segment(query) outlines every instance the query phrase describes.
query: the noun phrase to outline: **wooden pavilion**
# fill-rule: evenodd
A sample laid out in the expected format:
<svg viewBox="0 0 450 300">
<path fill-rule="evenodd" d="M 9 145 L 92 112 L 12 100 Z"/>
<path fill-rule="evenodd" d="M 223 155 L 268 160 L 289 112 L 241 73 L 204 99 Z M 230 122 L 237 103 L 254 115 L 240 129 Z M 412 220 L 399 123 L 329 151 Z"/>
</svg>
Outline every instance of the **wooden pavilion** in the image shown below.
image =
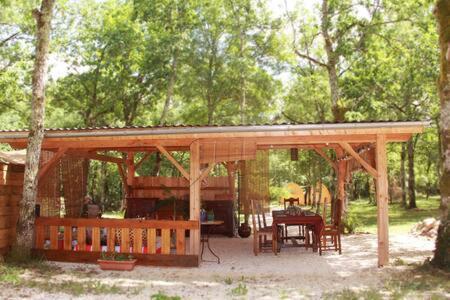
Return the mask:
<svg viewBox="0 0 450 300">
<path fill-rule="evenodd" d="M 338 178 L 336 197 L 343 200 L 345 196 L 345 177 L 356 168 L 363 169 L 376 179 L 377 216 L 378 228 L 378 265 L 383 266 L 389 263 L 388 214 L 388 190 L 386 144 L 392 142 L 405 142 L 414 134 L 422 132 L 429 122 L 412 121 L 406 122 L 383 121 L 379 122 L 219 126 L 164 126 L 148 127 L 47 129 L 42 146 L 41 166 L 38 174 L 40 182 L 38 194 L 44 199 L 49 198 L 50 191 L 60 190 L 53 185 L 60 174 L 87 174 L 80 161 L 88 159 L 104 161 L 117 164 L 128 197 L 135 199 L 142 187 L 142 180 L 135 176 L 135 171 L 150 153 L 158 151 L 176 167 L 182 175 L 178 189 L 186 191 L 184 195 L 189 203 L 189 220 L 85 219 L 76 215 L 77 207 L 72 208 L 66 199 L 66 211 L 74 211 L 63 218 L 57 215 L 36 217 L 35 226 L 35 250 L 50 259 L 68 261 L 93 261 L 99 257 L 102 249 L 100 231 L 107 228 L 107 251 L 114 251 L 118 240 L 122 252 L 132 252 L 143 264 L 182 266 L 199 266 L 200 234 L 199 220 L 201 199 L 204 193 L 202 183 L 216 164 L 222 163 L 227 166 L 229 185 L 215 187 L 214 197 L 234 200 L 234 174 L 238 161 L 255 159 L 257 149 L 306 149 L 315 151 L 330 163 Z M 21 195 L 23 168 L 13 161 L 0 161 L 2 175 L 0 185 L 0 249 L 6 249 L 15 237 L 15 223 L 17 219 L 17 208 Z M 26 149 L 28 131 L 24 130 L 0 131 L 0 143 L 5 143 L 16 149 Z M 81 199 L 85 194 L 83 181 L 84 176 L 61 179 L 66 188 L 65 197 Z M 184 167 L 170 152 L 181 151 L 189 153 L 189 168 Z M 90 248 L 84 243 L 87 227 L 91 230 L 92 241 Z M 106 155 L 104 151 L 116 151 L 124 153 L 123 157 Z M 139 152 L 146 153 L 140 161 L 136 162 L 133 155 Z M 73 235 L 77 235 L 78 245 L 73 245 Z M 151 184 L 146 190 L 159 189 Z M 330 149 L 336 155 L 329 156 Z"/>
</svg>

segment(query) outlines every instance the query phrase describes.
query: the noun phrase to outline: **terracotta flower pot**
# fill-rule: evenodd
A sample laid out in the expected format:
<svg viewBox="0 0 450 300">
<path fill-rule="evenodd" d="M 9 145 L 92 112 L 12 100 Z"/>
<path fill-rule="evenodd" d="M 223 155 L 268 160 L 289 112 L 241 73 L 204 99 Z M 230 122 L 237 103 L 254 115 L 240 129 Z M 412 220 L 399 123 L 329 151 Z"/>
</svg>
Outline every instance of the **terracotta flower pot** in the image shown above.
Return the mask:
<svg viewBox="0 0 450 300">
<path fill-rule="evenodd" d="M 102 270 L 112 270 L 129 271 L 133 270 L 135 265 L 137 261 L 137 259 L 125 260 L 121 261 L 113 260 L 106 260 L 98 259 L 97 261 L 99 265 Z"/>
</svg>

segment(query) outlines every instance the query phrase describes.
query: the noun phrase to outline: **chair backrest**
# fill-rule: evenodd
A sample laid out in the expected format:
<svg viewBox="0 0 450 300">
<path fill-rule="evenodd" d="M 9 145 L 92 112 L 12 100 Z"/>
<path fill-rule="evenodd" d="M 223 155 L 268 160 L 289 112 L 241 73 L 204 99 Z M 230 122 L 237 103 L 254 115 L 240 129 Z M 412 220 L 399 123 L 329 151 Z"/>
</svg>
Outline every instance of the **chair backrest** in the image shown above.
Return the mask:
<svg viewBox="0 0 450 300">
<path fill-rule="evenodd" d="M 284 207 L 285 211 L 287 208 L 286 204 L 289 203 L 289 206 L 293 206 L 296 202 L 298 204 L 296 205 L 300 205 L 300 203 L 299 198 L 295 198 L 291 197 L 292 198 L 284 198 Z"/>
<path fill-rule="evenodd" d="M 252 224 L 255 231 L 265 227 L 267 227 L 265 216 L 262 205 L 262 201 L 258 201 L 252 199 L 251 202 L 252 223 Z"/>
<path fill-rule="evenodd" d="M 324 224 L 327 224 L 327 209 L 328 205 L 327 198 L 325 198 L 323 204 L 322 217 Z"/>
</svg>

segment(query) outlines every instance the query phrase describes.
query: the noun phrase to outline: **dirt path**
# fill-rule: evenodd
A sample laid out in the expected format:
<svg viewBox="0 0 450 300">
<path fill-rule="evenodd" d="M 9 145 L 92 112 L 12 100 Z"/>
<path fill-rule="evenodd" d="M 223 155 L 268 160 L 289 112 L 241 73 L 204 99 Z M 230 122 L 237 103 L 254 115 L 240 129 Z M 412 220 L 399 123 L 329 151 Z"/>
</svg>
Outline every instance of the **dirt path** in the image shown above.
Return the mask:
<svg viewBox="0 0 450 300">
<path fill-rule="evenodd" d="M 146 299 L 159 292 L 172 296 L 179 296 L 183 299 L 226 299 L 238 297 L 252 299 L 293 299 L 318 298 L 325 293 L 349 289 L 357 290 L 377 289 L 392 272 L 398 272 L 402 266 L 391 266 L 380 269 L 376 267 L 377 262 L 376 247 L 376 234 L 361 234 L 343 237 L 343 254 L 339 255 L 333 252 L 328 252 L 322 256 L 302 248 L 285 248 L 277 257 L 270 253 L 263 253 L 256 257 L 252 254 L 252 239 L 211 238 L 211 245 L 221 258 L 223 263 L 202 263 L 199 268 L 173 268 L 137 267 L 133 272 L 101 272 L 96 265 L 86 265 L 62 263 L 56 264 L 62 268 L 63 273 L 55 277 L 54 281 L 61 280 L 94 280 L 108 286 L 114 285 L 132 290 L 127 296 L 131 298 Z M 432 255 L 434 242 L 425 238 L 408 235 L 397 235 L 390 238 L 391 263 L 401 261 L 406 263 L 423 261 Z M 33 299 L 70 299 L 75 297 L 62 293 L 50 294 L 45 292 L 21 288 L 17 290 L 3 289 L 0 294 L 3 298 L 21 298 L 26 295 Z M 98 295 L 82 295 L 83 299 L 123 299 L 124 295 L 100 294 Z"/>
</svg>

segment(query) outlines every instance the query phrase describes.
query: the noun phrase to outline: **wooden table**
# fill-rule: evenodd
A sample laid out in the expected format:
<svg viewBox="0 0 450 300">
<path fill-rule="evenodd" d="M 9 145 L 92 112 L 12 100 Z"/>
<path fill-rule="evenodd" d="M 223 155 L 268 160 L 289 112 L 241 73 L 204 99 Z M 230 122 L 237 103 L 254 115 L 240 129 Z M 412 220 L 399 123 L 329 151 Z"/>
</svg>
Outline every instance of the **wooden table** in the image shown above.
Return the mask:
<svg viewBox="0 0 450 300">
<path fill-rule="evenodd" d="M 220 264 L 220 259 L 218 255 L 212 250 L 210 246 L 209 239 L 210 231 L 213 226 L 219 226 L 224 224 L 224 221 L 216 220 L 214 221 L 205 221 L 201 222 L 201 226 L 204 226 L 206 229 L 206 234 L 201 236 L 201 242 L 202 246 L 201 253 L 201 260 L 207 262 L 209 262 L 207 260 L 203 260 L 203 255 L 205 243 L 206 243 L 208 248 L 212 255 L 216 257 L 217 259 L 217 263 Z"/>
<path fill-rule="evenodd" d="M 282 224 L 297 225 L 310 225 L 314 226 L 314 234 L 316 238 L 313 241 L 313 251 L 317 251 L 320 234 L 324 227 L 324 224 L 321 216 L 317 214 L 306 215 L 306 214 L 299 215 L 293 216 L 294 215 L 289 215 L 283 210 L 276 210 L 272 211 L 273 221 L 272 225 L 273 235 L 274 236 L 273 249 L 277 249 L 278 235 L 278 226 Z"/>
</svg>

